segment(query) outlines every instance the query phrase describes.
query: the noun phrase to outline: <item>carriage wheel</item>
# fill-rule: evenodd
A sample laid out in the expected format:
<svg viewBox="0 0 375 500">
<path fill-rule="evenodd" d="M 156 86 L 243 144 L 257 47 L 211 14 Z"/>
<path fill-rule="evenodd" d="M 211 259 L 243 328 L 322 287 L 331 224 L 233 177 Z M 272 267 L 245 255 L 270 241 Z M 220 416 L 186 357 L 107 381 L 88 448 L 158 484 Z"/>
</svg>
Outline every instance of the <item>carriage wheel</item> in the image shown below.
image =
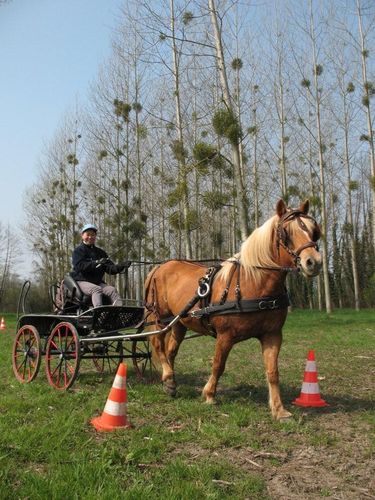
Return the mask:
<svg viewBox="0 0 375 500">
<path fill-rule="evenodd" d="M 114 341 L 105 341 L 94 345 L 92 349 L 93 355 L 93 362 L 97 371 L 101 374 L 106 369 L 111 373 L 117 372 L 118 366 L 120 362 L 122 362 L 124 357 L 123 352 L 123 345 L 121 341 L 116 340 Z"/>
<path fill-rule="evenodd" d="M 148 339 L 144 340 L 137 339 L 139 340 L 133 340 L 132 345 L 132 359 L 137 378 L 140 380 L 152 382 L 160 378 L 158 374 L 155 366 L 152 360 L 152 352 L 150 348 L 150 343 Z"/>
<path fill-rule="evenodd" d="M 80 347 L 78 334 L 76 329 L 71 323 L 65 322 L 61 322 L 54 327 L 48 339 L 46 349 L 46 373 L 49 383 L 55 388 L 61 390 L 65 390 L 71 387 L 77 377 L 80 363 Z"/>
<path fill-rule="evenodd" d="M 25 325 L 19 329 L 16 335 L 13 346 L 12 359 L 13 370 L 16 377 L 21 383 L 28 383 L 35 379 L 39 371 L 41 360 L 40 336 L 36 328 L 31 325 Z"/>
</svg>

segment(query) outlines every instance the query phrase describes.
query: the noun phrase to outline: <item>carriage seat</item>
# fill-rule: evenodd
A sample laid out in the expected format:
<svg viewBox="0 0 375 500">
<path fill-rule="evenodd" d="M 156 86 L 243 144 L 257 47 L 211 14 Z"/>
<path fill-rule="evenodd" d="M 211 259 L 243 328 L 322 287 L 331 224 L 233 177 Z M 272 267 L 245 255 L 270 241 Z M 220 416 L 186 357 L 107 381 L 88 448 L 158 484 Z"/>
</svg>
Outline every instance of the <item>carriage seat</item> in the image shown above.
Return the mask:
<svg viewBox="0 0 375 500">
<path fill-rule="evenodd" d="M 91 306 L 91 296 L 84 294 L 80 288 L 78 283 L 70 274 L 66 274 L 63 281 L 64 285 L 64 295 L 65 301 L 81 306 Z"/>
<path fill-rule="evenodd" d="M 64 286 L 64 310 L 72 310 L 74 307 L 79 309 L 81 311 L 92 307 L 92 303 L 91 296 L 83 293 L 79 286 L 79 282 L 77 282 L 72 276 L 70 272 L 64 276 L 63 282 Z M 111 302 L 108 296 L 103 296 L 103 305 L 111 305 Z"/>
</svg>

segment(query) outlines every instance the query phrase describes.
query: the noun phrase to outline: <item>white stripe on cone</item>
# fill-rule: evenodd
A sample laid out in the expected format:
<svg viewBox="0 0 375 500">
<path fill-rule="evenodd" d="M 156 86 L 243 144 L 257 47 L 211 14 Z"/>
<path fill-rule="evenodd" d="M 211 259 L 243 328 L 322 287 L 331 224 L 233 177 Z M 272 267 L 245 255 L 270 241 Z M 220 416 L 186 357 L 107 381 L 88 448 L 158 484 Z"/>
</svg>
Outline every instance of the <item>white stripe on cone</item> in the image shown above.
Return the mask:
<svg viewBox="0 0 375 500">
<path fill-rule="evenodd" d="M 301 392 L 305 394 L 319 394 L 319 387 L 318 383 L 315 383 L 303 382 Z"/>
<path fill-rule="evenodd" d="M 119 403 L 108 399 L 107 401 L 103 412 L 113 416 L 121 416 L 126 414 L 127 403 Z"/>
<path fill-rule="evenodd" d="M 116 374 L 112 387 L 119 389 L 124 389 L 126 386 L 126 377 L 121 376 Z"/>
<path fill-rule="evenodd" d="M 308 372 L 317 372 L 316 361 L 308 361 L 310 360 L 306 361 L 306 366 L 305 371 Z"/>
</svg>

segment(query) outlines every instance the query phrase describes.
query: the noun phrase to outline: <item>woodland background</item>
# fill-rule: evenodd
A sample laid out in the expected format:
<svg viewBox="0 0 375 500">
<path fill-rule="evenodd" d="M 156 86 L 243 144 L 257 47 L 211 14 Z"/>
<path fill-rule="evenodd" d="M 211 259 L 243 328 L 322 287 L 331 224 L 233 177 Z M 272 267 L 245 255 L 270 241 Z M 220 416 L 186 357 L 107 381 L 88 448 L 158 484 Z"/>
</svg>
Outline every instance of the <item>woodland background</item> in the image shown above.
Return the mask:
<svg viewBox="0 0 375 500">
<path fill-rule="evenodd" d="M 25 195 L 25 212 L 28 240 L 34 252 L 35 280 L 31 308 L 42 311 L 48 306 L 48 288 L 71 269 L 71 251 L 80 240 L 79 231 L 83 223 L 94 222 L 99 228 L 98 246 L 104 247 L 114 261 L 134 260 L 128 276 L 120 275 L 116 283 L 124 296 L 141 299 L 144 278 L 152 263 L 171 258 L 212 259 L 226 258 L 236 253 L 249 233 L 274 213 L 275 204 L 281 196 L 293 207 L 308 197 L 312 214 L 321 224 L 324 236 L 320 244 L 324 259 L 323 274 L 309 283 L 295 275 L 288 280 L 294 306 L 325 309 L 329 313 L 333 307 L 372 307 L 375 302 L 375 164 L 373 123 L 375 86 L 374 67 L 375 3 L 367 0 L 285 0 L 256 3 L 249 0 L 165 0 L 156 2 L 124 1 L 113 35 L 112 55 L 102 66 L 85 100 L 66 115 L 41 154 L 38 178 Z M 0 310 L 15 310 L 20 283 L 16 272 L 18 248 L 17 237 L 0 222 Z"/>
</svg>

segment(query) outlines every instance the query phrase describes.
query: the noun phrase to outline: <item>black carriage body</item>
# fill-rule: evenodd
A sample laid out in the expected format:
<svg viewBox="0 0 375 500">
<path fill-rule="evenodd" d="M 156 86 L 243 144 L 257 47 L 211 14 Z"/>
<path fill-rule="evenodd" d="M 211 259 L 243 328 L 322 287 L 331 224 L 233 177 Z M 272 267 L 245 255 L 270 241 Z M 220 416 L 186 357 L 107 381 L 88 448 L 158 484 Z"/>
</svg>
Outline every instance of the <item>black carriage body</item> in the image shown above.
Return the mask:
<svg viewBox="0 0 375 500">
<path fill-rule="evenodd" d="M 27 314 L 20 317 L 18 321 L 17 330 L 26 325 L 32 325 L 37 329 L 41 338 L 47 338 L 53 330 L 59 323 L 64 322 L 72 324 L 76 329 L 80 337 L 84 337 L 88 335 L 96 336 L 100 334 L 100 337 L 114 334 L 121 330 L 129 328 L 135 328 L 142 321 L 143 315 L 143 307 L 133 306 L 102 306 L 90 309 L 78 315 L 60 314 Z"/>
</svg>

